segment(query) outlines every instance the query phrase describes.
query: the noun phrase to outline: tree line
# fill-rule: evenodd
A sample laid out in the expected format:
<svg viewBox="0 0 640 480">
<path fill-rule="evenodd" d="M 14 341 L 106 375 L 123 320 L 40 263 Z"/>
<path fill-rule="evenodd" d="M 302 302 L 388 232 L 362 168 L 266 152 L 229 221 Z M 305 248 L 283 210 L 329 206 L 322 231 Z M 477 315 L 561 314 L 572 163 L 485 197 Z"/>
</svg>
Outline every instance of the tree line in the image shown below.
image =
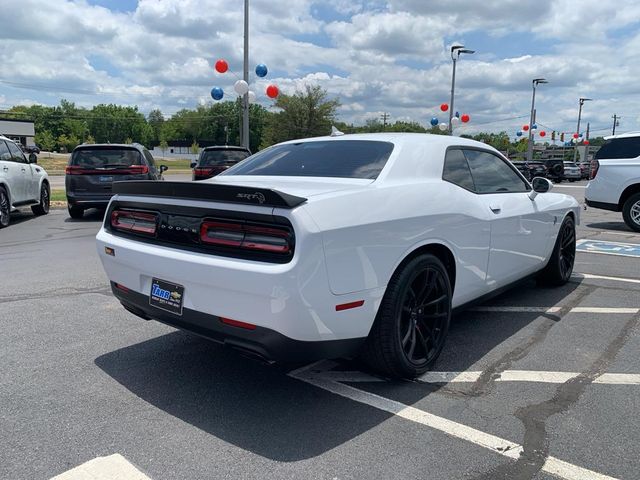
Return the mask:
<svg viewBox="0 0 640 480">
<path fill-rule="evenodd" d="M 127 143 L 138 142 L 150 148 L 157 146 L 166 150 L 169 141 L 188 141 L 197 152 L 198 142 L 206 141 L 214 144 L 240 145 L 240 128 L 242 121 L 242 108 L 239 100 L 219 102 L 198 106 L 194 109 L 182 109 L 167 118 L 159 109 L 152 110 L 146 117 L 136 106 L 124 106 L 112 104 L 102 104 L 87 108 L 78 106 L 68 100 L 62 100 L 58 106 L 33 105 L 29 106 L 15 106 L 1 114 L 3 118 L 28 119 L 35 121 L 35 142 L 43 151 L 70 151 L 80 143 Z M 292 139 L 328 135 L 333 125 L 344 133 L 406 132 L 445 134 L 436 127 L 426 128 L 417 122 L 397 121 L 386 125 L 376 119 L 368 120 L 363 126 L 340 122 L 336 114 L 341 102 L 337 99 L 329 98 L 327 91 L 318 86 L 307 86 L 304 91 L 299 91 L 292 95 L 279 94 L 270 111 L 258 104 L 250 105 L 250 149 L 254 152 L 280 142 Z M 502 151 L 521 152 L 526 150 L 526 140 L 512 142 L 506 132 L 462 135 L 484 142 Z"/>
</svg>

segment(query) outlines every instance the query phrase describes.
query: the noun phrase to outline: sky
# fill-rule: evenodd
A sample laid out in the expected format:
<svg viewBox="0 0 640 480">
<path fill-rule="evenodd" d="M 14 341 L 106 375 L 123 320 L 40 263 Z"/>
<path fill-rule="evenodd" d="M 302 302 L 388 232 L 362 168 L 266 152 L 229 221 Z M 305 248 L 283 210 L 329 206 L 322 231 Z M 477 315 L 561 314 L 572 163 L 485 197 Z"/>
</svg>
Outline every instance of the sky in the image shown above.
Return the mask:
<svg viewBox="0 0 640 480">
<path fill-rule="evenodd" d="M 576 131 L 579 97 L 593 98 L 583 106 L 582 132 L 589 122 L 592 137 L 611 134 L 613 113 L 621 117 L 618 132 L 640 130 L 640 3 L 636 0 L 538 0 L 534 2 L 507 0 L 250 0 L 250 71 L 259 63 L 267 64 L 270 73 L 264 80 L 252 75 L 249 82 L 262 106 L 274 108 L 264 89 L 272 82 L 288 95 L 309 85 L 319 85 L 340 100 L 339 120 L 360 125 L 387 112 L 391 121 L 415 121 L 427 126 L 432 117 L 447 121 L 439 106 L 449 102 L 452 68 L 449 46 L 460 43 L 477 53 L 462 56 L 457 64 L 455 111 L 469 114 L 472 121 L 456 129 L 456 134 L 507 131 L 512 137 L 529 119 L 533 78 L 546 78 L 550 84 L 539 86 L 536 96 L 538 130 L 572 132 Z M 56 105 L 63 98 L 85 107 L 101 103 L 136 105 L 145 113 L 158 107 L 167 117 L 181 109 L 212 101 L 209 90 L 216 85 L 224 89 L 226 101 L 235 98 L 233 83 L 241 76 L 243 53 L 243 1 L 234 0 L 3 0 L 3 26 L 0 30 L 0 111 L 21 104 Z M 212 68 L 218 58 L 227 59 L 231 71 L 221 76 Z"/>
</svg>

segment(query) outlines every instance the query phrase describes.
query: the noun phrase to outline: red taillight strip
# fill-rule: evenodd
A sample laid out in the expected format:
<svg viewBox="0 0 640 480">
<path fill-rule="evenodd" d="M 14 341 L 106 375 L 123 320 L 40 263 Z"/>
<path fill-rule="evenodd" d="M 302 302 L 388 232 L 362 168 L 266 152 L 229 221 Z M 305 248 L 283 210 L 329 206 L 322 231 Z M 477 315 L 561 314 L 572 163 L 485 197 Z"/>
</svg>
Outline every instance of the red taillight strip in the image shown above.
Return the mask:
<svg viewBox="0 0 640 480">
<path fill-rule="evenodd" d="M 231 319 L 223 317 L 220 317 L 220 321 L 225 324 L 228 325 L 232 326 L 249 330 L 254 330 L 258 327 L 256 325 Z"/>
<path fill-rule="evenodd" d="M 291 234 L 288 230 L 275 228 L 258 226 L 235 223 L 214 221 L 205 221 L 201 224 L 200 233 L 201 242 L 211 245 L 227 246 L 272 253 L 285 254 L 290 253 L 292 249 L 291 240 Z"/>
<path fill-rule="evenodd" d="M 134 165 L 125 168 L 107 169 L 88 169 L 81 166 L 67 166 L 65 169 L 65 174 L 70 175 L 117 175 L 130 174 L 128 175 L 146 174 L 150 171 L 147 165 Z"/>
<path fill-rule="evenodd" d="M 360 307 L 364 304 L 364 300 L 358 300 L 360 301 L 356 301 L 343 304 L 336 305 L 335 310 L 337 311 L 341 311 L 355 308 Z"/>
<path fill-rule="evenodd" d="M 120 290 L 126 293 L 129 293 L 130 291 L 130 289 L 121 284 L 117 283 L 115 283 L 115 287 Z"/>
<path fill-rule="evenodd" d="M 110 223 L 112 228 L 118 230 L 152 235 L 156 235 L 158 215 L 150 213 L 126 210 L 114 210 L 111 214 Z M 123 223 L 121 219 L 127 219 L 131 221 L 130 223 Z"/>
</svg>

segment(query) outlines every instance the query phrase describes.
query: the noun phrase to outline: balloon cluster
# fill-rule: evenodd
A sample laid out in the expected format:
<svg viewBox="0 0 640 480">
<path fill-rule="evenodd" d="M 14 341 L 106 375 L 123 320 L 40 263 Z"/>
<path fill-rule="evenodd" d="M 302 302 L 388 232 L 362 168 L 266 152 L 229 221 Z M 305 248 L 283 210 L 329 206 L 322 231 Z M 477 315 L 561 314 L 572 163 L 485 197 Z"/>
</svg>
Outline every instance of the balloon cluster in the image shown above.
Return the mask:
<svg viewBox="0 0 640 480">
<path fill-rule="evenodd" d="M 460 115 L 460 112 L 456 112 L 451 121 L 453 126 L 454 126 L 460 122 L 464 123 L 468 123 L 470 121 L 470 117 L 467 113 Z M 446 131 L 449 127 L 446 122 L 440 122 L 437 117 L 431 117 L 430 123 L 433 127 L 437 126 L 442 131 Z M 443 112 L 447 112 L 449 109 L 449 105 L 446 103 L 442 103 L 440 106 L 440 110 Z"/>
<path fill-rule="evenodd" d="M 249 102 L 253 104 L 256 100 L 256 96 L 255 92 L 249 90 L 249 84 L 243 80 L 237 80 L 234 85 L 234 91 L 241 96 L 248 94 Z M 229 66 L 227 61 L 223 59 L 218 59 L 214 65 L 216 72 L 223 74 L 229 71 Z M 270 98 L 275 99 L 279 94 L 279 88 L 275 85 L 272 84 L 267 86 L 265 94 Z M 211 89 L 211 97 L 215 100 L 221 100 L 224 96 L 224 92 L 222 88 L 216 86 Z M 255 72 L 258 77 L 263 78 L 268 74 L 268 69 L 266 65 L 262 64 L 258 64 L 255 68 Z"/>
<path fill-rule="evenodd" d="M 525 131 L 526 132 L 527 132 L 531 129 L 532 136 L 533 134 L 534 136 L 538 128 L 536 124 L 531 125 L 531 128 L 528 124 L 524 124 L 521 129 L 516 132 L 516 136 L 518 137 L 522 137 Z M 540 137 L 544 137 L 546 136 L 546 132 L 544 131 L 540 131 L 539 134 Z"/>
</svg>

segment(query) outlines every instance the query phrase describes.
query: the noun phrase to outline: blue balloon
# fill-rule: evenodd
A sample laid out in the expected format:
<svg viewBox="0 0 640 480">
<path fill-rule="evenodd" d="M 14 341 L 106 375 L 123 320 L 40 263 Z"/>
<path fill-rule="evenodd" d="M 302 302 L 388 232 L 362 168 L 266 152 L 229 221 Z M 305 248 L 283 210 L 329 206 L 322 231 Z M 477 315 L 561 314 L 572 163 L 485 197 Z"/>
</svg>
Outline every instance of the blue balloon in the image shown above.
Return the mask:
<svg viewBox="0 0 640 480">
<path fill-rule="evenodd" d="M 523 132 L 519 130 L 519 131 L 516 132 L 516 134 L 519 138 L 520 137 L 523 135 Z"/>
<path fill-rule="evenodd" d="M 255 72 L 258 77 L 262 77 L 261 78 L 266 76 L 268 72 L 267 66 L 263 64 L 258 64 L 255 69 Z"/>
<path fill-rule="evenodd" d="M 455 113 L 455 117 L 460 118 L 460 114 L 457 110 Z"/>
<path fill-rule="evenodd" d="M 531 127 L 532 130 L 536 130 L 538 128 L 537 125 L 538 124 L 533 124 Z"/>
<path fill-rule="evenodd" d="M 224 94 L 223 89 L 219 87 L 213 87 L 211 91 L 211 97 L 215 100 L 220 100 L 223 98 Z"/>
<path fill-rule="evenodd" d="M 430 124 L 433 126 L 437 126 L 439 122 L 437 117 L 433 117 L 430 121 Z"/>
</svg>

